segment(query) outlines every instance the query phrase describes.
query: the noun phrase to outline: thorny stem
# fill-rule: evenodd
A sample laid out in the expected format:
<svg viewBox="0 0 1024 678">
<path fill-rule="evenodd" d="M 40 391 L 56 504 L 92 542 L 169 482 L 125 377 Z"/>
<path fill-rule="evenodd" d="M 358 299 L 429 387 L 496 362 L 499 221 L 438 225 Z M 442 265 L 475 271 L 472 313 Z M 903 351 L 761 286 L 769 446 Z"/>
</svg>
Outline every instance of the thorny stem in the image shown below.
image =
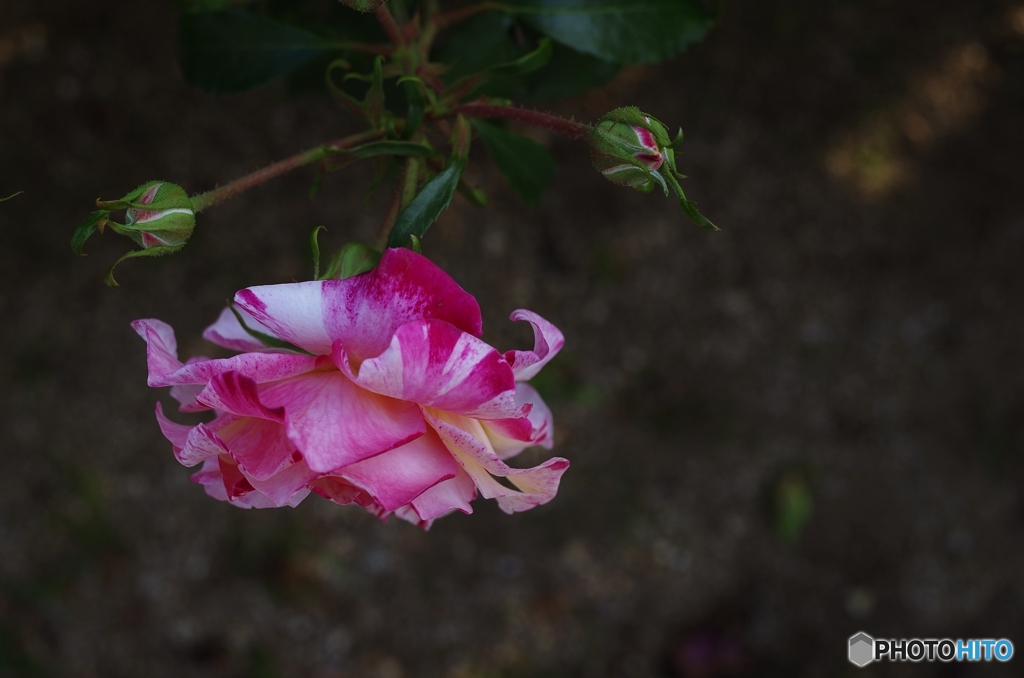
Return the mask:
<svg viewBox="0 0 1024 678">
<path fill-rule="evenodd" d="M 380 137 L 383 133 L 373 130 L 354 135 L 325 144 L 272 164 L 264 168 L 212 190 L 193 197 L 192 202 L 195 212 L 199 212 L 205 209 L 235 196 L 251 188 L 302 166 L 323 160 L 331 153 L 353 147 Z"/>
<path fill-rule="evenodd" d="M 515 106 L 506 106 L 472 102 L 455 107 L 455 112 L 470 118 L 498 118 L 522 122 L 532 125 L 546 128 L 576 139 L 583 138 L 590 134 L 593 128 L 589 125 L 557 116 Z"/>
<path fill-rule="evenodd" d="M 378 6 L 374 11 L 377 18 L 395 47 L 400 49 L 406 46 L 406 42 L 404 37 L 393 16 L 385 3 Z"/>
</svg>

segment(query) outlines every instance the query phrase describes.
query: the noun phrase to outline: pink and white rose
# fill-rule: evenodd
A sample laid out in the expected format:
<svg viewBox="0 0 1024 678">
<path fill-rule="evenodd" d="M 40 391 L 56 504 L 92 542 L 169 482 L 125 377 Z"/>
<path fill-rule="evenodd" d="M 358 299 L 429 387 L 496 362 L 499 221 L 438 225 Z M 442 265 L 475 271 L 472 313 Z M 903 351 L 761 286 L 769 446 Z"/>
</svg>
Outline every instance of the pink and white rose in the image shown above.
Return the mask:
<svg viewBox="0 0 1024 678">
<path fill-rule="evenodd" d="M 559 330 L 532 311 L 516 310 L 511 319 L 531 322 L 535 337 L 534 350 L 501 353 L 481 340 L 481 315 L 477 301 L 430 261 L 409 249 L 388 249 L 374 270 L 346 279 L 251 287 L 235 294 L 236 314 L 227 308 L 204 333 L 206 340 L 241 353 L 230 358 L 179 361 L 173 329 L 157 319 L 136 320 L 132 327 L 146 340 L 150 387 L 169 387 L 183 412 L 214 411 L 214 419 L 191 427 L 170 421 L 157 404 L 157 419 L 180 464 L 201 467 L 192 478 L 212 497 L 246 508 L 297 506 L 311 491 L 339 504 L 356 503 L 381 518 L 394 515 L 424 527 L 454 510 L 472 513 L 470 502 L 479 495 L 494 499 L 509 514 L 551 501 L 570 462 L 558 456 L 530 469 L 513 468 L 505 462 L 530 446 L 552 447 L 552 416 L 537 391 L 526 383 L 561 349 L 565 339 Z M 239 316 L 250 329 L 294 346 L 297 350 L 268 347 L 239 324 Z"/>
</svg>

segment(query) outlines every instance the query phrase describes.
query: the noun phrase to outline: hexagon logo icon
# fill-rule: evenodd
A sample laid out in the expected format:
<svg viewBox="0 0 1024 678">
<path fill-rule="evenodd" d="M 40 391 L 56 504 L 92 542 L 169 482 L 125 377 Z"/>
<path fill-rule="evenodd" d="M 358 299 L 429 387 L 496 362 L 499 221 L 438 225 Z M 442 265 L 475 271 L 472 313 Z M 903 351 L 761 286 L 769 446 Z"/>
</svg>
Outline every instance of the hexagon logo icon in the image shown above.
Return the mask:
<svg viewBox="0 0 1024 678">
<path fill-rule="evenodd" d="M 849 638 L 848 658 L 850 662 L 859 667 L 863 667 L 872 662 L 874 658 L 874 638 L 863 632 L 859 632 Z"/>
</svg>

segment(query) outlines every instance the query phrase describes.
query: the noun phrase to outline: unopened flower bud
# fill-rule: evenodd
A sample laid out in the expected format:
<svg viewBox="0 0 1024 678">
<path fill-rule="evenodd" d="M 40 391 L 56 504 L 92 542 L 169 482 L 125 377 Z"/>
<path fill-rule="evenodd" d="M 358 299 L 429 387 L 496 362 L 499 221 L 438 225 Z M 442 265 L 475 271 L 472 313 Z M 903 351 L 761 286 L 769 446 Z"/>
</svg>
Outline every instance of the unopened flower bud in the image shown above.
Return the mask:
<svg viewBox="0 0 1024 678">
<path fill-rule="evenodd" d="M 667 186 L 660 170 L 667 160 L 673 165 L 671 142 L 666 127 L 659 121 L 633 107 L 614 109 L 601 118 L 591 134 L 590 141 L 592 158 L 596 169 L 612 182 L 647 192 L 659 184 L 667 193 Z"/>
<path fill-rule="evenodd" d="M 342 4 L 361 12 L 370 12 L 374 10 L 385 2 L 385 0 L 341 0 Z"/>
<path fill-rule="evenodd" d="M 129 252 L 120 258 L 114 266 L 125 259 L 143 256 L 157 256 L 174 252 L 185 245 L 195 226 L 195 209 L 186 192 L 178 185 L 152 180 L 120 199 L 112 201 L 97 200 L 96 204 L 99 209 L 77 228 L 72 239 L 72 248 L 78 254 L 82 254 L 82 248 L 86 240 L 96 231 L 104 232 L 107 227 L 134 240 L 142 249 Z M 121 224 L 110 220 L 111 211 L 125 209 L 125 223 Z M 108 285 L 117 286 L 112 276 L 113 266 L 107 276 Z"/>
<path fill-rule="evenodd" d="M 145 249 L 160 247 L 179 247 L 185 244 L 195 227 L 195 214 L 192 203 L 187 194 L 181 187 L 170 183 L 155 181 L 146 184 L 119 201 L 126 207 L 125 221 L 123 225 L 111 223 L 111 227 L 117 232 L 130 237 Z"/>
</svg>

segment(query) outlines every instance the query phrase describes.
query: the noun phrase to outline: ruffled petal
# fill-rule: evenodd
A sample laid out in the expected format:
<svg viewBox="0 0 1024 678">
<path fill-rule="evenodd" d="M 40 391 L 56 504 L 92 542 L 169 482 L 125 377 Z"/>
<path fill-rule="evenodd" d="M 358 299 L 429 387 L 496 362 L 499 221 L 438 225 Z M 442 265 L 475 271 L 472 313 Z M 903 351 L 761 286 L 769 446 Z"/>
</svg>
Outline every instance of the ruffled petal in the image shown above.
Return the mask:
<svg viewBox="0 0 1024 678">
<path fill-rule="evenodd" d="M 426 318 L 442 319 L 475 336 L 479 336 L 483 330 L 478 302 L 445 273 L 424 257 L 406 248 L 386 249 L 378 266 L 369 272 L 346 279 L 255 287 L 240 291 L 235 297 L 236 304 L 277 336 L 317 355 L 328 355 L 335 340 L 342 340 L 350 357 L 358 361 L 378 355 L 387 347 L 396 329 L 409 321 Z"/>
<path fill-rule="evenodd" d="M 147 341 L 148 386 L 159 387 L 206 383 L 219 374 L 234 370 L 260 383 L 278 380 L 311 371 L 317 367 L 317 357 L 290 353 L 247 353 L 225 359 L 205 360 L 195 360 L 183 365 L 177 358 L 173 330 L 163 322 L 156 320 L 135 320 L 132 325 L 139 335 Z"/>
<path fill-rule="evenodd" d="M 516 405 L 514 397 L 515 382 L 510 366 L 497 351 L 484 342 L 444 321 L 430 319 L 409 322 L 397 329 L 387 349 L 377 357 L 364 360 L 354 372 L 343 341 L 335 342 L 332 358 L 336 365 L 360 386 L 373 392 L 443 410 L 480 418 L 506 418 L 523 416 L 524 410 Z"/>
<path fill-rule="evenodd" d="M 479 421 L 434 410 L 424 410 L 424 416 L 475 483 L 482 496 L 497 499 L 500 508 L 507 513 L 523 511 L 548 502 L 556 495 L 561 476 L 569 466 L 569 461 L 562 458 L 553 458 L 536 467 L 529 469 L 517 469 L 509 467 L 495 454 Z M 494 476 L 505 477 L 518 489 L 508 488 L 497 481 Z"/>
<path fill-rule="evenodd" d="M 564 336 L 555 326 L 538 315 L 528 310 L 521 309 L 514 312 L 511 316 L 511 320 L 515 321 L 524 320 L 530 322 L 534 330 L 535 346 L 532 351 L 520 351 L 514 350 L 506 352 L 505 357 L 511 366 L 517 381 L 525 381 L 530 379 L 561 350 L 564 344 Z"/>
<path fill-rule="evenodd" d="M 245 472 L 243 466 L 239 464 L 239 469 L 246 477 L 252 487 L 265 496 L 276 506 L 296 505 L 309 494 L 309 489 L 305 486 L 318 475 L 311 471 L 305 461 L 301 460 L 288 466 L 269 477 L 264 479 L 258 479 Z"/>
<path fill-rule="evenodd" d="M 177 346 L 174 331 L 168 324 L 156 319 L 140 319 L 132 322 L 131 327 L 147 342 L 148 385 L 155 386 L 166 375 L 171 374 L 182 368 L 182 364 L 177 358 Z"/>
<path fill-rule="evenodd" d="M 244 476 L 232 459 L 225 454 L 219 457 L 207 459 L 200 471 L 192 475 L 192 481 L 202 485 L 209 496 L 241 508 L 273 508 L 286 505 L 295 507 L 309 494 L 309 490 L 304 488 L 296 492 L 285 503 L 278 503 L 254 488 Z"/>
<path fill-rule="evenodd" d="M 213 409 L 230 413 L 242 417 L 263 419 L 281 424 L 285 421 L 285 409 L 278 407 L 268 407 L 261 399 L 259 388 L 254 380 L 237 372 L 229 371 L 215 376 L 197 397 L 197 401 Z"/>
<path fill-rule="evenodd" d="M 444 481 L 425 491 L 410 502 L 411 507 L 422 521 L 428 522 L 457 510 L 469 515 L 473 512 L 470 504 L 477 496 L 476 486 L 473 480 L 465 470 L 459 468 L 458 473 L 455 477 Z"/>
<path fill-rule="evenodd" d="M 519 381 L 516 385 L 515 402 L 517 406 L 530 405 L 528 417 L 498 420 L 484 420 L 480 422 L 496 455 L 503 460 L 508 459 L 518 454 L 527 447 L 538 445 L 548 449 L 553 448 L 553 418 L 550 410 L 537 391 L 531 385 Z"/>
<path fill-rule="evenodd" d="M 429 431 L 417 439 L 400 447 L 343 468 L 336 474 L 347 482 L 364 490 L 387 510 L 391 511 L 409 502 L 439 483 L 455 477 L 460 469 L 449 451 L 433 431 Z"/>
<path fill-rule="evenodd" d="M 311 469 L 319 473 L 327 473 L 399 447 L 421 436 L 427 429 L 418 407 L 414 404 L 380 396 L 360 388 L 344 375 L 334 370 L 327 372 L 316 372 L 262 386 L 258 395 L 263 405 L 274 412 L 283 407 L 285 415 L 284 421 L 288 437 L 302 453 Z"/>
<path fill-rule="evenodd" d="M 184 466 L 191 467 L 210 458 L 227 452 L 227 447 L 217 434 L 204 423 L 192 426 L 178 424 L 167 419 L 163 412 L 161 404 L 157 402 L 156 409 L 157 420 L 163 434 L 171 442 L 176 459 Z"/>
<path fill-rule="evenodd" d="M 302 455 L 288 438 L 284 426 L 280 423 L 263 418 L 247 417 L 232 417 L 231 421 L 216 429 L 228 452 L 255 486 L 255 481 L 267 480 L 288 467 L 302 461 Z"/>
<path fill-rule="evenodd" d="M 248 328 L 260 333 L 275 336 L 272 331 L 260 323 L 243 309 L 235 309 L 234 313 L 231 308 L 224 308 L 216 321 L 205 329 L 202 335 L 204 339 L 222 347 L 242 352 L 260 351 L 267 348 L 266 346 L 247 332 L 239 322 L 235 312 L 240 315 Z"/>
</svg>

